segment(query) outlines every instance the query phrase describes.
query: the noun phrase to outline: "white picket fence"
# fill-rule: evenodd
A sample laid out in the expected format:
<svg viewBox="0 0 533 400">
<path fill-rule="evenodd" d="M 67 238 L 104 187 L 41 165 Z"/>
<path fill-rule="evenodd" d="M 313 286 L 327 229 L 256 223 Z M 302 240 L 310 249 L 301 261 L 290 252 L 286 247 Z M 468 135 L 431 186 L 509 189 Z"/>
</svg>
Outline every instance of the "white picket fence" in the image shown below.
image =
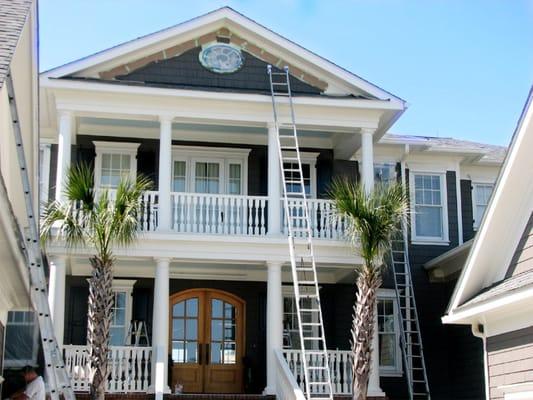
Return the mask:
<svg viewBox="0 0 533 400">
<path fill-rule="evenodd" d="M 146 392 L 151 382 L 150 377 L 152 347 L 118 346 L 110 346 L 109 362 L 110 374 L 106 389 L 107 392 L 121 393 L 138 392 Z M 89 390 L 89 369 L 88 346 L 64 345 L 63 350 L 65 365 L 67 372 L 71 377 L 74 391 L 84 392 Z"/>
<path fill-rule="evenodd" d="M 350 351 L 332 350 L 328 350 L 328 360 L 333 389 L 334 394 L 340 394 L 344 395 L 352 393 L 351 353 Z M 301 352 L 298 350 L 283 350 L 283 354 L 290 370 L 301 389 L 305 391 L 304 378 L 304 374 L 301 361 Z M 308 366 L 319 366 L 323 365 L 323 358 L 319 355 L 307 355 L 307 362 Z"/>
<path fill-rule="evenodd" d="M 343 240 L 345 229 L 345 223 L 344 218 L 334 213 L 333 201 L 325 199 L 307 199 L 309 215 L 311 222 L 311 230 L 314 238 L 320 239 Z M 303 199 L 290 199 L 288 202 L 289 213 L 293 215 L 303 216 Z M 288 233 L 287 218 L 284 217 L 284 207 L 283 210 L 283 229 L 284 233 Z M 303 227 L 304 219 L 293 219 L 295 224 L 300 224 L 292 227 L 299 228 Z M 295 232 L 296 236 L 303 236 L 304 232 Z"/>
</svg>

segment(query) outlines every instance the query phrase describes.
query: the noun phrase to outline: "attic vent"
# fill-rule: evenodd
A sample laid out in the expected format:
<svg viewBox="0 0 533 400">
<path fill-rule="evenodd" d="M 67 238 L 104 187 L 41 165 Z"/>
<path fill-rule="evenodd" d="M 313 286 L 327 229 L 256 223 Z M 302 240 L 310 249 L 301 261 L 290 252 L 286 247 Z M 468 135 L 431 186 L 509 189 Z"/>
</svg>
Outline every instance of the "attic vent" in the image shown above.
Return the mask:
<svg viewBox="0 0 533 400">
<path fill-rule="evenodd" d="M 217 36 L 217 42 L 222 43 L 230 43 L 230 38 L 226 37 Z"/>
</svg>

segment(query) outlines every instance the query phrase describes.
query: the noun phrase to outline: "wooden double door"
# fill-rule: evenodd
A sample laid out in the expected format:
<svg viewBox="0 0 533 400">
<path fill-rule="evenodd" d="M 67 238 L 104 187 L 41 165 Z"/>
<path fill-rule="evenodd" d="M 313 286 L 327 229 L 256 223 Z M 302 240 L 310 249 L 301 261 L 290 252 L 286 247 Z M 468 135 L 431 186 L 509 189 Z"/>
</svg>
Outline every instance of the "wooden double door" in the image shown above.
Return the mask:
<svg viewBox="0 0 533 400">
<path fill-rule="evenodd" d="M 242 361 L 244 354 L 244 322 L 245 304 L 243 300 L 229 293 L 212 289 L 191 289 L 173 295 L 170 299 L 170 347 L 172 362 L 172 390 L 177 384 L 182 384 L 186 393 L 239 393 L 243 391 L 243 366 Z"/>
</svg>

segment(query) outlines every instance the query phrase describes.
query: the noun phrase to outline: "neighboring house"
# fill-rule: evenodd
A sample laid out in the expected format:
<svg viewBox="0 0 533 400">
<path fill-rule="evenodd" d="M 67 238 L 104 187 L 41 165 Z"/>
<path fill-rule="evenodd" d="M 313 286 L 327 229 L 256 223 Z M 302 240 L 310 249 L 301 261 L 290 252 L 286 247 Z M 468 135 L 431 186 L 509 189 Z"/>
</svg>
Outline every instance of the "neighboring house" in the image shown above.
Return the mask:
<svg viewBox="0 0 533 400">
<path fill-rule="evenodd" d="M 3 375 L 3 368 L 15 367 L 20 360 L 29 363 L 38 349 L 38 336 L 34 337 L 33 320 L 29 296 L 29 277 L 23 245 L 24 231 L 28 225 L 28 221 L 20 175 L 7 90 L 7 74 L 11 70 L 25 152 L 33 181 L 34 193 L 38 195 L 38 155 L 37 150 L 39 145 L 37 121 L 38 92 L 37 43 L 37 24 L 36 3 L 29 0 L 0 0 L 0 269 L 2 278 L 0 280 L 0 375 Z M 32 339 L 35 346 L 31 348 L 21 344 L 10 345 L 13 339 L 24 336 Z M 4 337 L 8 343 L 4 349 Z M 37 213 L 38 202 L 34 202 Z"/>
<path fill-rule="evenodd" d="M 531 91 L 511 143 L 508 154 L 498 179 L 497 184 L 478 234 L 472 245 L 464 268 L 452 297 L 446 314 L 443 318 L 444 323 L 471 325 L 472 333 L 483 340 L 487 399 L 533 399 L 533 160 L 530 153 L 533 148 L 533 91 Z"/>
<path fill-rule="evenodd" d="M 411 191 L 412 212 L 410 252 L 433 399 L 480 398 L 483 391 L 481 349 L 464 328 L 442 326 L 439 319 L 449 298 L 454 276 L 433 268 L 439 279 L 431 279 L 423 265 L 472 238 L 503 158 L 504 148 L 445 138 L 394 135 L 386 133 L 407 107 L 403 100 L 286 39 L 227 7 L 183 23 L 117 46 L 41 74 L 41 164 L 43 197 L 61 200 L 66 171 L 71 164 L 84 161 L 94 165 L 96 189 L 114 189 L 121 177 L 142 174 L 154 180 L 154 190 L 144 194 L 139 226 L 141 238 L 131 249 L 115 248 L 115 298 L 111 340 L 113 365 L 108 390 L 114 392 L 166 391 L 182 382 L 187 392 L 280 394 L 283 388 L 294 383 L 287 371 L 299 376 L 298 345 L 285 224 L 280 198 L 282 191 L 267 67 L 289 65 L 313 231 L 327 341 L 333 362 L 336 393 L 347 394 L 350 387 L 347 361 L 354 288 L 354 266 L 363 261 L 343 238 L 341 225 L 327 217 L 332 204 L 327 198 L 328 186 L 334 177 L 345 176 L 355 180 L 405 181 Z M 50 294 L 55 327 L 77 390 L 88 390 L 85 369 L 89 250 L 67 251 L 59 238 L 48 245 L 54 288 Z M 392 283 L 388 277 L 379 293 L 379 348 L 375 352 L 376 367 L 371 375 L 370 396 L 404 399 L 407 392 L 399 346 L 398 315 Z M 136 345 L 128 335 L 131 320 L 146 324 L 151 346 Z M 153 381 L 164 381 L 166 388 L 154 388 Z M 299 212 L 301 203 L 293 203 L 290 212 Z"/>
</svg>

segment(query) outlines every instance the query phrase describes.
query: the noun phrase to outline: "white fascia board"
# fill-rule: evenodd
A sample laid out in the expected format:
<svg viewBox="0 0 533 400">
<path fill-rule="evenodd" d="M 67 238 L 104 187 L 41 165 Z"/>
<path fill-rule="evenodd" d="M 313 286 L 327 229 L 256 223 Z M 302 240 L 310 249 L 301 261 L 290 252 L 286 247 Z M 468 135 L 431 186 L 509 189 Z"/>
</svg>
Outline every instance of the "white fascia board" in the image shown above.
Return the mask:
<svg viewBox="0 0 533 400">
<path fill-rule="evenodd" d="M 406 102 L 400 98 L 378 87 L 316 54 L 279 35 L 263 26 L 228 7 L 225 7 L 204 15 L 163 30 L 122 44 L 43 73 L 42 77 L 59 77 L 72 74 L 110 60 L 158 43 L 206 25 L 227 22 L 236 24 L 250 31 L 264 39 L 304 60 L 308 63 L 314 65 L 319 68 L 326 74 L 332 75 L 349 84 L 382 100 L 388 100 L 402 110 L 406 108 Z"/>
<path fill-rule="evenodd" d="M 495 191 L 491 197 L 484 216 L 463 270 L 451 298 L 447 312 L 450 314 L 469 298 L 491 283 L 503 278 L 515 249 L 532 209 L 533 197 L 533 178 L 531 174 L 531 157 L 529 153 L 533 145 L 533 89 L 525 105 L 495 187 Z"/>
<path fill-rule="evenodd" d="M 101 82 L 92 82 L 61 79 L 52 79 L 41 77 L 41 87 L 45 89 L 54 89 L 77 90 L 82 91 L 150 95 L 155 95 L 165 97 L 171 97 L 192 98 L 233 101 L 241 101 L 261 103 L 266 103 L 271 104 L 271 95 L 205 91 L 168 88 L 161 88 L 112 84 Z M 307 97 L 297 96 L 292 98 L 295 104 L 341 108 L 370 109 L 399 111 L 402 109 L 388 100 L 346 99 L 339 99 L 328 97 Z"/>
</svg>

